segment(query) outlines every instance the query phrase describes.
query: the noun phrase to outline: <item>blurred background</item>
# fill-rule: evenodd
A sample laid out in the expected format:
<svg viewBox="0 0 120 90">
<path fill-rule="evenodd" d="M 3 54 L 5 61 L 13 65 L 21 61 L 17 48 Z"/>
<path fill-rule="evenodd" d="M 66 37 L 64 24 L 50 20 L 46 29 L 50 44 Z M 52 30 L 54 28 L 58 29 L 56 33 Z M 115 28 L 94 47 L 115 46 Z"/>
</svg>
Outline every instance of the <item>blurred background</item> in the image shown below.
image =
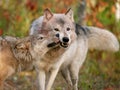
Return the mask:
<svg viewBox="0 0 120 90">
<path fill-rule="evenodd" d="M 49 8 L 50 8 L 52 12 L 58 13 L 62 13 L 66 12 L 67 9 L 71 7 L 73 9 L 75 21 L 80 24 L 85 25 L 94 26 L 107 29 L 114 33 L 117 37 L 120 43 L 120 0 L 0 0 L 0 35 L 10 35 L 19 37 L 23 37 L 28 35 L 30 26 L 33 20 L 34 20 L 40 16 L 43 15 L 44 9 Z M 78 84 L 79 89 L 84 90 L 120 90 L 120 51 L 116 53 L 106 52 L 101 51 L 91 50 L 88 54 L 85 62 L 83 66 L 80 71 L 79 78 L 79 86 Z M 35 78 L 36 76 L 34 72 L 24 72 L 16 75 L 12 78 L 16 87 L 20 90 L 35 90 Z M 63 78 L 59 75 L 58 76 L 54 84 L 55 90 L 63 90 L 63 89 L 63 87 L 67 87 L 65 82 Z M 64 90 L 68 90 L 66 89 L 64 89 Z"/>
</svg>

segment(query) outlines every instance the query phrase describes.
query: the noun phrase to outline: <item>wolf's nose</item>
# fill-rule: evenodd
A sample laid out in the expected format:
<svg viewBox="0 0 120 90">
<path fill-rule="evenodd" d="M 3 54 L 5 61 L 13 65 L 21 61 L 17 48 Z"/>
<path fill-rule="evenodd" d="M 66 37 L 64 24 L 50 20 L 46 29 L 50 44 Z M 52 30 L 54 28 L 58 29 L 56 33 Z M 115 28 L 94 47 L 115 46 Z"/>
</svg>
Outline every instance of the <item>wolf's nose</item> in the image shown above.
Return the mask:
<svg viewBox="0 0 120 90">
<path fill-rule="evenodd" d="M 69 38 L 67 37 L 63 37 L 63 42 L 69 42 Z"/>
</svg>

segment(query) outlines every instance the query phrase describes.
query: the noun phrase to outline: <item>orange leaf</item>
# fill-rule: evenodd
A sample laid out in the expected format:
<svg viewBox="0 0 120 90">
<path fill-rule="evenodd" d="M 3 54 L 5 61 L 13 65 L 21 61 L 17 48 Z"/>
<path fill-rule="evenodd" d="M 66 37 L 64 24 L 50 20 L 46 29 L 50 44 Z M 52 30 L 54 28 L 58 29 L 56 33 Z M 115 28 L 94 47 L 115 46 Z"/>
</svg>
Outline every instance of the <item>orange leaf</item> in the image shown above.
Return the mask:
<svg viewBox="0 0 120 90">
<path fill-rule="evenodd" d="M 1 28 L 0 30 L 0 35 L 2 35 L 3 34 L 3 30 Z"/>
</svg>

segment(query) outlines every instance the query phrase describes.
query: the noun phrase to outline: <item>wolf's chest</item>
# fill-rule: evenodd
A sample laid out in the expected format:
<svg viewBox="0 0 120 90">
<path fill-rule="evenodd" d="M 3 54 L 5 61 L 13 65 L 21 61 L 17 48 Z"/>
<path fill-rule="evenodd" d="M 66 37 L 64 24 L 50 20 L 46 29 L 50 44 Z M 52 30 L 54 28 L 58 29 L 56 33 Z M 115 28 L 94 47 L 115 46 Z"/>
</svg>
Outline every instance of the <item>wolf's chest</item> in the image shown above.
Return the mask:
<svg viewBox="0 0 120 90">
<path fill-rule="evenodd" d="M 57 48 L 52 49 L 45 54 L 44 57 L 43 56 L 39 62 L 39 64 L 40 68 L 45 69 L 43 70 L 48 71 L 52 68 L 54 68 L 54 66 L 55 66 L 57 62 L 59 62 L 60 59 L 59 59 L 65 51 L 64 48 L 60 48 L 56 47 Z"/>
</svg>

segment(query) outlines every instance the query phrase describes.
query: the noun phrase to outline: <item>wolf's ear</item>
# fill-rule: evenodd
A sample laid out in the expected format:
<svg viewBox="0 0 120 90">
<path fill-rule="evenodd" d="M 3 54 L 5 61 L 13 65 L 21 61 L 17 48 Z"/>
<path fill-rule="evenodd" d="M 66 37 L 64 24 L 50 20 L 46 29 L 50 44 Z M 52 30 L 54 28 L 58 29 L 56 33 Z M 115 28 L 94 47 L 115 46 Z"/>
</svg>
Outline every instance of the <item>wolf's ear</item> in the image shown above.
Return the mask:
<svg viewBox="0 0 120 90">
<path fill-rule="evenodd" d="M 44 10 L 44 21 L 49 21 L 53 16 L 53 14 L 48 8 Z"/>
<path fill-rule="evenodd" d="M 72 9 L 70 7 L 65 14 L 65 15 L 73 21 L 71 22 L 74 22 L 74 18 L 73 15 L 74 17 Z"/>
</svg>

